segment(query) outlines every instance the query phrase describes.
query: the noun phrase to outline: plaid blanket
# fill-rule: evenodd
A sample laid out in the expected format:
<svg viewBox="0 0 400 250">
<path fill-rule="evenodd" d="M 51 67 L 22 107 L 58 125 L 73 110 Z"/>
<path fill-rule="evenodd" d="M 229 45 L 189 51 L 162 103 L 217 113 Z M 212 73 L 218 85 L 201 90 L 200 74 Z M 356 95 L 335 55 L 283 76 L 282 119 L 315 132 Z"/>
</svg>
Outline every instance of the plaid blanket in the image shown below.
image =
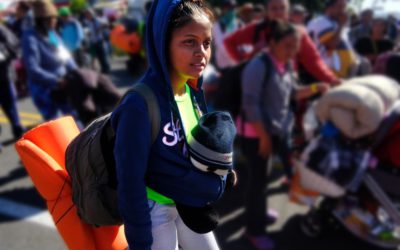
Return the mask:
<svg viewBox="0 0 400 250">
<path fill-rule="evenodd" d="M 370 161 L 371 155 L 369 151 L 357 146 L 354 142 L 344 140 L 341 136 L 328 137 L 320 136 L 313 139 L 304 151 L 302 155 L 302 159 L 306 166 L 322 176 L 331 180 L 350 191 L 354 191 L 358 189 Z"/>
</svg>

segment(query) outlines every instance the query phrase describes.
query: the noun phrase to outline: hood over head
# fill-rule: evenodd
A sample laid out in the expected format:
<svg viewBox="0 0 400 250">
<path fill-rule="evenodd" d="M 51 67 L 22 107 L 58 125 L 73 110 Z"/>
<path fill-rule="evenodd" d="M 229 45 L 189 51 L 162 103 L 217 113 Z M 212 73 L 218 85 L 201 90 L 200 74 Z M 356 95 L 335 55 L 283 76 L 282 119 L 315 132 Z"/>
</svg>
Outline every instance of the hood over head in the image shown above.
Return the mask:
<svg viewBox="0 0 400 250">
<path fill-rule="evenodd" d="M 155 92 L 163 91 L 164 93 L 169 93 L 171 98 L 173 96 L 172 89 L 168 67 L 169 63 L 167 57 L 168 50 L 166 40 L 168 35 L 167 33 L 169 20 L 175 8 L 183 0 L 155 0 L 153 3 L 147 18 L 146 27 L 146 46 L 149 68 L 140 81 L 140 82 L 151 85 Z M 201 88 L 202 80 L 202 76 L 198 81 L 189 83 L 193 89 L 197 89 Z"/>
</svg>

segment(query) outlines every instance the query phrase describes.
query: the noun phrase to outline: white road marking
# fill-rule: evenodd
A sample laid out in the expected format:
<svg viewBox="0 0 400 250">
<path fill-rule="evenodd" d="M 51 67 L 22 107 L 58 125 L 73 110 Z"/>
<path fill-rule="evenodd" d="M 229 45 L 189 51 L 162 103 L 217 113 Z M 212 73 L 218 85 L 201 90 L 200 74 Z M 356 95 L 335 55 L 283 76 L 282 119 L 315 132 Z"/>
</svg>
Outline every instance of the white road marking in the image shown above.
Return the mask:
<svg viewBox="0 0 400 250">
<path fill-rule="evenodd" d="M 0 214 L 1 214 L 15 218 L 20 219 L 23 221 L 31 222 L 42 226 L 51 228 L 55 228 L 55 226 L 51 216 L 47 210 L 39 209 L 39 208 L 16 202 L 8 199 L 0 198 Z"/>
</svg>

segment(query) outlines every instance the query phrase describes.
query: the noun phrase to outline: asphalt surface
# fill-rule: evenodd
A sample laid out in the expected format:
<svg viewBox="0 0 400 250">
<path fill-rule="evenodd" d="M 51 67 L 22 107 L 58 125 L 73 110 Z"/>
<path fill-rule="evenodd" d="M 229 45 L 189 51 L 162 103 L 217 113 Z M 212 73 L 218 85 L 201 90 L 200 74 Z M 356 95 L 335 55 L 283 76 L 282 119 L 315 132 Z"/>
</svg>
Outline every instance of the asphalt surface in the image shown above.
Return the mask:
<svg viewBox="0 0 400 250">
<path fill-rule="evenodd" d="M 17 250 L 23 249 L 42 250 L 61 250 L 66 248 L 60 236 L 56 230 L 43 200 L 37 192 L 14 150 L 14 143 L 8 123 L 3 114 L 0 113 L 0 122 L 2 130 L 0 137 L 3 147 L 0 157 L 0 249 Z M 308 207 L 294 204 L 289 201 L 287 194 L 287 188 L 282 184 L 282 172 L 278 169 L 274 169 L 269 186 L 265 188 L 266 199 L 270 207 L 278 211 L 280 215 L 278 221 L 267 229 L 271 236 L 276 241 L 276 250 L 296 250 L 300 249 L 313 250 L 371 250 L 380 249 L 364 243 L 354 237 L 342 228 L 334 229 L 327 232 L 324 237 L 316 239 L 307 237 L 300 231 L 299 223 L 303 215 L 308 211 Z M 234 190 L 227 192 L 217 206 L 221 216 L 220 225 L 215 232 L 221 248 L 225 250 L 240 250 L 253 249 L 247 240 L 243 238 L 244 229 L 243 202 L 245 195 L 252 195 L 246 193 L 246 169 L 239 164 L 239 185 Z M 112 69 L 112 79 L 122 92 L 137 79 L 128 74 L 125 69 L 124 58 L 113 59 Z M 24 125 L 32 127 L 42 122 L 42 121 L 30 98 L 18 100 L 19 109 Z"/>
</svg>

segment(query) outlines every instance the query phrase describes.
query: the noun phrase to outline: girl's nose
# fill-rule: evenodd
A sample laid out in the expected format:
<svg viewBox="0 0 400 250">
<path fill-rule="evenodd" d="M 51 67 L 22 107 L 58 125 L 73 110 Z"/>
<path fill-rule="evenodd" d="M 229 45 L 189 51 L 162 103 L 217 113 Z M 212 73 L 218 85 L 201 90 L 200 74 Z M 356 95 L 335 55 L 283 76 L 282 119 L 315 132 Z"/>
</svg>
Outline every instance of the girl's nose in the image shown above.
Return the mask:
<svg viewBox="0 0 400 250">
<path fill-rule="evenodd" d="M 204 56 L 206 53 L 206 48 L 202 45 L 201 45 L 197 47 L 195 51 L 195 55 L 198 56 Z"/>
</svg>

